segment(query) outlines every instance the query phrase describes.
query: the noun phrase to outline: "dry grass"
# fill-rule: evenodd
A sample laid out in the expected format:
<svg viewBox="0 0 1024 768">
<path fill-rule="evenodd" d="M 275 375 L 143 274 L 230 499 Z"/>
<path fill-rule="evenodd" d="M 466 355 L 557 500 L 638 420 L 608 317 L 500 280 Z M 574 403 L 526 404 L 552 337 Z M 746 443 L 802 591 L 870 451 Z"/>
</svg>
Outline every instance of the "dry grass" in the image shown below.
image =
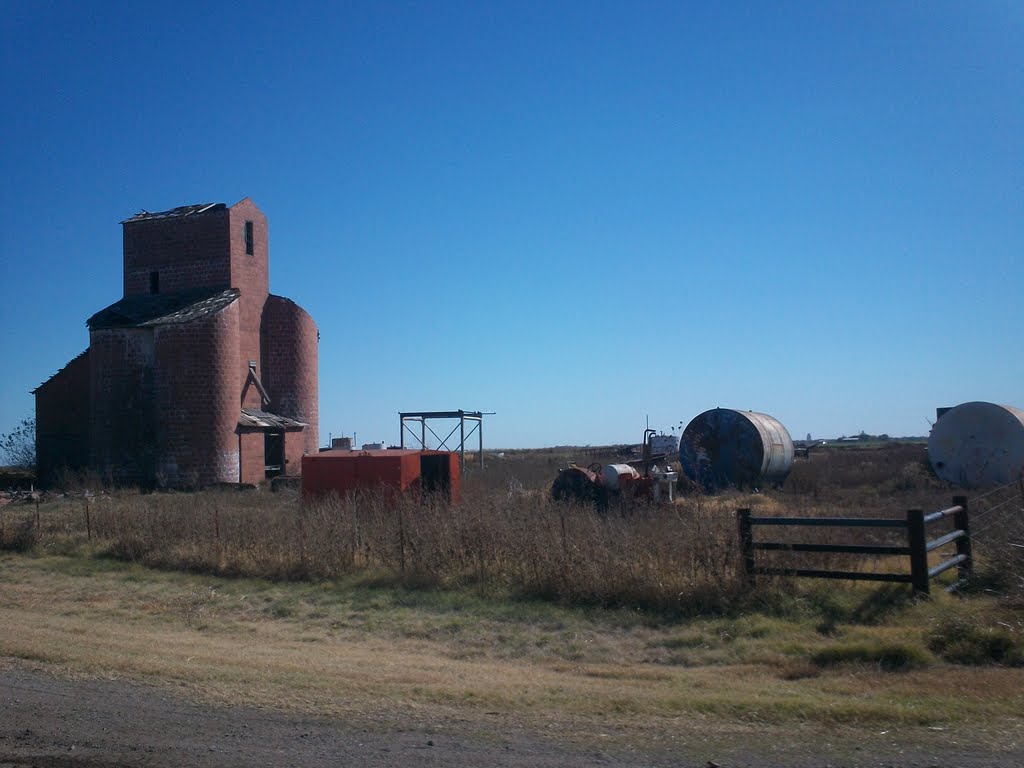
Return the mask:
<svg viewBox="0 0 1024 768">
<path fill-rule="evenodd" d="M 721 613 L 742 609 L 749 597 L 739 574 L 735 508 L 748 507 L 760 515 L 903 517 L 908 508 L 938 509 L 950 505 L 952 492 L 926 471 L 923 446 L 901 444 L 875 449 L 820 450 L 795 465 L 785 492 L 685 496 L 674 505 L 615 507 L 605 514 L 552 502 L 546 490 L 568 456 L 560 450 L 510 454 L 466 475 L 462 505 L 369 493 L 303 505 L 294 493 L 214 491 L 192 494 L 117 494 L 70 498 L 42 505 L 36 525 L 35 509 L 9 506 L 0 515 L 0 548 L 57 552 L 87 551 L 157 567 L 231 576 L 250 576 L 280 580 L 333 579 L 359 574 L 413 588 L 471 588 L 495 597 L 540 598 L 565 604 L 631 608 L 663 616 Z M 1015 486 L 972 503 L 972 525 L 981 587 L 1017 598 L 1024 596 L 1024 547 L 1012 547 L 1014 540 L 1024 540 L 1024 516 Z M 906 570 L 901 559 L 866 560 L 861 557 L 761 553 L 762 562 L 850 570 Z M 787 540 L 886 542 L 900 531 L 776 529 L 771 534 Z M 618 455 L 590 452 L 581 461 L 618 459 Z"/>
<path fill-rule="evenodd" d="M 729 502 L 723 500 L 691 509 L 681 506 L 639 507 L 627 514 L 596 515 L 588 508 L 555 505 L 543 494 L 468 491 L 461 506 L 368 494 L 304 505 L 292 494 L 220 492 L 194 494 L 114 495 L 89 502 L 87 527 L 85 499 L 42 505 L 36 543 L 46 551 L 72 551 L 86 543 L 101 554 L 150 566 L 232 576 L 255 576 L 272 579 L 334 579 L 358 572 L 420 588 L 472 586 L 484 593 L 544 598 L 572 604 L 621 605 L 659 612 L 720 610 L 736 596 L 739 584 L 734 567 L 735 527 Z M 15 533 L 29 525 L 32 512 L 7 513 L 8 547 L 14 547 Z"/>
<path fill-rule="evenodd" d="M 871 628 L 843 626 L 835 636 L 822 636 L 810 622 L 756 614 L 653 625 L 626 611 L 568 609 L 542 603 L 496 604 L 469 593 L 413 593 L 358 584 L 290 584 L 163 572 L 111 561 L 7 555 L 0 557 L 0 618 L 6 629 L 0 637 L 0 656 L 70 674 L 153 681 L 197 699 L 339 716 L 372 727 L 459 721 L 484 729 L 498 717 L 503 726 L 572 734 L 575 739 L 666 744 L 695 734 L 733 734 L 737 728 L 827 730 L 834 738 L 836 726 L 902 734 L 901 741 L 972 738 L 976 744 L 1005 746 L 1024 735 L 1019 713 L 1024 705 L 1024 669 L 939 666 L 892 673 L 865 655 L 839 665 L 807 666 L 814 653 L 838 644 L 908 643 L 925 633 L 933 605 L 915 606 L 896 623 Z"/>
<path fill-rule="evenodd" d="M 901 446 L 895 451 L 824 451 L 797 465 L 785 492 L 684 497 L 676 505 L 595 511 L 550 503 L 546 490 L 565 455 L 513 455 L 465 478 L 463 505 L 365 495 L 302 506 L 294 494 L 219 492 L 184 494 L 69 496 L 36 508 L 10 505 L 0 510 L 0 546 L 12 553 L 0 557 L 1 654 L 78 673 L 160 680 L 198 697 L 376 719 L 444 715 L 484 722 L 492 711 L 532 727 L 554 726 L 593 735 L 611 731 L 670 741 L 681 720 L 726 727 L 848 724 L 971 729 L 997 742 L 1009 733 L 1019 737 L 1024 706 L 1024 571 L 1024 529 L 1016 487 L 985 494 L 972 502 L 975 551 L 981 567 L 966 600 L 940 594 L 926 603 L 911 600 L 909 588 L 779 581 L 746 590 L 737 570 L 736 507 L 750 507 L 758 514 L 901 517 L 909 507 L 948 507 L 952 492 L 922 470 L 920 448 Z M 835 555 L 816 565 L 877 570 L 904 566 L 897 562 L 842 562 Z"/>
</svg>

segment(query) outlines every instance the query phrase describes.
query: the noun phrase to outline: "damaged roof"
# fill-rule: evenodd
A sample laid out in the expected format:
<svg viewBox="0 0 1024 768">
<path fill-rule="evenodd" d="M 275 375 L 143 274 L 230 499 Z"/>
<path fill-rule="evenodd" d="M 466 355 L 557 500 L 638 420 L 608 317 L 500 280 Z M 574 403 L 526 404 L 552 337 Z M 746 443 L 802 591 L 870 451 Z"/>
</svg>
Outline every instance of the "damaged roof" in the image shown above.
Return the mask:
<svg viewBox="0 0 1024 768">
<path fill-rule="evenodd" d="M 87 347 L 85 350 L 73 358 L 64 366 L 45 381 L 29 393 L 34 395 L 55 379 L 62 374 L 75 363 L 88 356 L 89 350 Z"/>
<path fill-rule="evenodd" d="M 307 424 L 283 416 L 256 409 L 242 408 L 238 424 L 243 427 L 290 429 L 303 429 Z"/>
<path fill-rule="evenodd" d="M 127 296 L 91 316 L 86 323 L 90 330 L 133 327 L 147 327 L 164 324 L 188 322 L 219 311 L 236 300 L 240 294 L 237 288 L 218 290 L 203 289 L 172 294 L 140 295 Z"/>
<path fill-rule="evenodd" d="M 166 211 L 158 212 L 149 212 L 144 209 L 130 218 L 123 220 L 122 224 L 140 221 L 170 218 L 176 218 L 200 214 L 225 210 L 227 206 L 223 203 L 201 203 L 203 204 L 186 205 L 177 207 Z"/>
</svg>

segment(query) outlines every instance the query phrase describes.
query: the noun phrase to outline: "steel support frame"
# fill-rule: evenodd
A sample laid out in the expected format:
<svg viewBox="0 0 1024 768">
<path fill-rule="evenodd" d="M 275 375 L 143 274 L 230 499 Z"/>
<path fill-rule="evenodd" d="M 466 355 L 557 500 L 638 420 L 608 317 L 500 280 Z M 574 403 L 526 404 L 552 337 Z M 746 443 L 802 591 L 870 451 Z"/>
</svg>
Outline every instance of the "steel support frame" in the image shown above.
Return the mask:
<svg viewBox="0 0 1024 768">
<path fill-rule="evenodd" d="M 483 452 L 483 416 L 488 414 L 478 411 L 460 410 L 451 411 L 434 411 L 400 412 L 400 447 L 405 449 L 407 431 L 419 445 L 420 449 L 426 450 L 426 439 L 428 431 L 439 442 L 437 450 L 453 450 L 448 447 L 448 442 L 458 430 L 459 433 L 457 448 L 460 458 L 460 468 L 465 470 L 465 456 L 466 440 L 476 433 L 478 438 L 478 465 L 482 470 L 484 465 Z M 458 424 L 443 438 L 429 426 L 428 421 L 458 419 Z M 409 422 L 419 423 L 419 435 L 410 427 Z M 467 420 L 472 424 L 467 434 L 466 427 Z"/>
</svg>

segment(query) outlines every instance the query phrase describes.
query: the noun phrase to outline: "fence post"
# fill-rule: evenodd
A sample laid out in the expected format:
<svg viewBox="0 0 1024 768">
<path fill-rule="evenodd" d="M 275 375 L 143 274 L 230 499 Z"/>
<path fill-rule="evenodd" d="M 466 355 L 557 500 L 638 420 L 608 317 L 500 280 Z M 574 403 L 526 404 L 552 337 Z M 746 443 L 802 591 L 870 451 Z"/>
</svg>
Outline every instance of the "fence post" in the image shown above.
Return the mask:
<svg viewBox="0 0 1024 768">
<path fill-rule="evenodd" d="M 910 549 L 911 581 L 914 592 L 921 596 L 928 596 L 929 592 L 928 561 L 924 520 L 924 512 L 920 509 L 907 510 L 908 545 Z"/>
<path fill-rule="evenodd" d="M 737 509 L 737 519 L 740 543 L 743 575 L 746 586 L 755 586 L 755 565 L 751 519 L 751 512 L 749 508 Z"/>
<path fill-rule="evenodd" d="M 299 505 L 297 518 L 298 524 L 299 548 L 301 576 L 304 578 L 308 577 L 307 561 L 306 554 L 306 541 L 304 521 L 304 509 L 302 505 Z"/>
<path fill-rule="evenodd" d="M 560 521 L 561 541 L 563 556 L 563 564 L 567 564 L 569 555 L 567 537 L 566 523 L 564 511 L 560 511 Z"/>
<path fill-rule="evenodd" d="M 404 516 L 401 500 L 398 501 L 399 530 L 399 536 L 400 577 L 404 584 L 406 570 L 405 543 Z"/>
<path fill-rule="evenodd" d="M 350 568 L 354 570 L 356 561 L 357 552 L 359 548 L 358 517 L 358 503 L 354 500 L 350 502 L 352 504 L 351 517 L 352 523 L 350 553 Z"/>
<path fill-rule="evenodd" d="M 962 536 L 956 540 L 956 549 L 957 555 L 963 555 L 967 558 L 958 565 L 958 578 L 963 580 L 969 578 L 973 572 L 972 542 L 969 523 L 968 500 L 966 496 L 954 496 L 953 505 L 961 508 L 954 516 L 954 527 L 964 532 Z"/>
<path fill-rule="evenodd" d="M 482 596 L 484 592 L 485 573 L 484 556 L 484 527 L 482 517 L 482 505 L 477 506 L 477 518 L 478 544 L 477 548 L 478 566 L 478 581 L 480 593 Z"/>
</svg>

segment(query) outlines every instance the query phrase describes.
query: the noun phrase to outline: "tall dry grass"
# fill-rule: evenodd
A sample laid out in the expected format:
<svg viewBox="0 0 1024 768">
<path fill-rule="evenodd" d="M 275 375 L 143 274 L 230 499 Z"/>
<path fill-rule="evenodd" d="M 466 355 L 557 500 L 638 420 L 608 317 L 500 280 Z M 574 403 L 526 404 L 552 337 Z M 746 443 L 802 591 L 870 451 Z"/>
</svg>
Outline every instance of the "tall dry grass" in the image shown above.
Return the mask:
<svg viewBox="0 0 1024 768">
<path fill-rule="evenodd" d="M 727 610 L 741 601 L 744 590 L 739 571 L 735 508 L 752 506 L 757 514 L 899 517 L 909 508 L 938 509 L 949 505 L 953 491 L 928 473 L 921 446 L 897 446 L 892 450 L 823 451 L 796 465 L 784 492 L 686 496 L 674 505 L 615 507 L 601 515 L 591 508 L 553 503 L 546 490 L 566 456 L 543 452 L 490 460 L 487 470 L 470 469 L 464 479 L 463 503 L 366 493 L 303 504 L 294 492 L 117 493 L 44 504 L 36 525 L 34 509 L 6 507 L 0 514 L 0 547 L 25 551 L 37 548 L 53 551 L 82 549 L 158 567 L 233 576 L 329 580 L 355 576 L 414 587 L 470 587 L 488 593 L 555 600 L 567 603 L 633 607 L 663 612 L 696 613 Z M 1024 596 L 1024 546 L 1024 517 L 1014 487 L 986 494 L 972 506 L 976 551 L 987 589 Z M 840 561 L 842 556 L 826 556 L 814 565 L 848 570 L 885 568 L 877 563 Z M 836 540 L 848 531 L 822 534 Z"/>
<path fill-rule="evenodd" d="M 460 506 L 437 500 L 366 493 L 302 504 L 295 495 L 209 492 L 194 494 L 127 496 L 92 503 L 91 522 L 94 545 L 109 556 L 159 567 L 277 579 L 336 579 L 354 574 L 396 581 L 412 587 L 463 587 L 578 604 L 620 605 L 662 610 L 704 610 L 722 607 L 738 590 L 733 517 L 726 507 L 686 510 L 682 506 L 638 507 L 628 513 L 597 514 L 591 508 L 556 504 L 540 493 L 469 493 Z"/>
</svg>

